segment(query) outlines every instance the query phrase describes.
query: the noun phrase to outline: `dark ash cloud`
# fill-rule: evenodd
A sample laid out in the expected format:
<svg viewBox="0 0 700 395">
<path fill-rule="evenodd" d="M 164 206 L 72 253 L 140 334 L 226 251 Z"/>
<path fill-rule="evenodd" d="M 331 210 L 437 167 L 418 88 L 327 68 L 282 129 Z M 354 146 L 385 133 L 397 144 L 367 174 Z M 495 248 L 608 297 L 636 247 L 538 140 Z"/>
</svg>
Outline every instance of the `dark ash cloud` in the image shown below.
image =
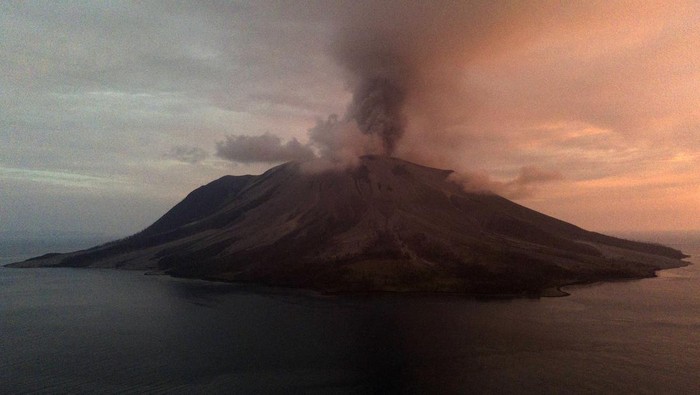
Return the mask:
<svg viewBox="0 0 700 395">
<path fill-rule="evenodd" d="M 486 49 L 494 55 L 513 44 L 509 39 L 528 34 L 536 29 L 536 25 L 528 23 L 550 8 L 552 4 L 541 4 L 542 13 L 527 5 L 510 2 L 458 2 L 437 0 L 429 4 L 425 3 L 389 0 L 380 2 L 360 1 L 345 4 L 345 11 L 337 14 L 337 31 L 331 52 L 333 57 L 346 73 L 346 84 L 354 95 L 344 120 L 356 122 L 361 133 L 380 136 L 385 155 L 393 155 L 406 143 L 401 140 L 410 125 L 422 121 L 417 132 L 424 140 L 432 139 L 431 134 L 441 133 L 440 128 L 473 111 L 466 98 L 474 96 L 465 86 L 464 72 L 470 62 L 481 57 Z"/>
<path fill-rule="evenodd" d="M 390 156 L 394 151 L 398 141 L 404 133 L 405 120 L 402 112 L 405 96 L 403 88 L 390 79 L 379 76 L 375 76 L 366 80 L 355 90 L 352 103 L 347 115 L 349 119 L 354 120 L 363 134 L 379 136 L 383 146 L 383 153 Z"/>
<path fill-rule="evenodd" d="M 339 120 L 338 116 L 334 114 L 325 119 L 318 119 L 315 126 L 308 130 L 308 142 L 303 144 L 294 137 L 285 143 L 278 136 L 268 133 L 258 136 L 243 135 L 229 136 L 223 141 L 217 142 L 217 156 L 234 162 L 245 163 L 261 162 L 270 163 L 276 163 L 297 160 L 322 159 L 324 165 L 313 167 L 317 171 L 324 169 L 338 169 L 352 166 L 358 163 L 358 158 L 363 155 L 370 154 L 380 155 L 386 153 L 386 141 L 381 135 L 362 132 L 355 120 Z"/>
<path fill-rule="evenodd" d="M 316 158 L 313 150 L 307 145 L 301 144 L 295 137 L 284 143 L 278 136 L 267 133 L 259 136 L 227 136 L 225 141 L 218 142 L 216 146 L 216 155 L 224 159 L 241 163 L 252 163 L 261 162 L 274 163 L 298 160 L 306 160 Z"/>
</svg>

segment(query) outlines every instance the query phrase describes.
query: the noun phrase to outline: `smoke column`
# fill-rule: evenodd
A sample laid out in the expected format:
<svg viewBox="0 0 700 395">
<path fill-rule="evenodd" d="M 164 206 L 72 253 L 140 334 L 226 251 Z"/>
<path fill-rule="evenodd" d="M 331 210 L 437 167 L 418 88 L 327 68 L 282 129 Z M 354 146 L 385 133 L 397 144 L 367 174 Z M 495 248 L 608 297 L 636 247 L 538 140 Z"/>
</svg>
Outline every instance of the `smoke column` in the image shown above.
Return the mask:
<svg viewBox="0 0 700 395">
<path fill-rule="evenodd" d="M 402 88 L 396 82 L 386 78 L 377 77 L 363 82 L 354 92 L 352 104 L 348 113 L 349 118 L 355 120 L 359 129 L 363 133 L 380 137 L 385 155 L 390 155 L 394 152 L 397 142 L 403 135 L 405 121 L 401 112 L 403 106 L 405 94 Z"/>
<path fill-rule="evenodd" d="M 535 8 L 524 2 L 464 1 L 460 2 L 437 0 L 423 3 L 393 0 L 373 1 L 354 0 L 317 4 L 329 18 L 335 32 L 329 43 L 329 54 L 343 70 L 347 88 L 352 94 L 352 99 L 344 115 L 340 117 L 333 115 L 326 120 L 320 120 L 309 132 L 309 146 L 317 149 L 321 157 L 333 160 L 350 155 L 375 154 L 396 155 L 430 165 L 450 165 L 433 159 L 441 157 L 425 150 L 425 143 L 440 138 L 446 129 L 469 116 L 471 109 L 469 103 L 478 103 L 479 99 L 464 77 L 469 63 L 483 57 L 490 57 L 519 43 L 540 25 L 532 20 L 540 20 L 546 7 L 557 4 L 544 2 Z M 233 160 L 271 160 L 270 155 L 258 157 L 256 149 L 242 159 L 236 149 L 228 149 L 224 141 L 217 155 Z M 293 150 L 292 155 L 282 141 L 273 141 L 269 138 L 264 141 L 266 153 L 285 153 L 283 160 L 289 160 L 301 150 Z M 413 135 L 409 142 L 405 138 L 409 130 Z"/>
<path fill-rule="evenodd" d="M 465 75 L 470 63 L 482 57 L 491 57 L 532 36 L 540 25 L 532 21 L 540 19 L 554 3 L 539 3 L 539 7 L 532 7 L 524 2 L 464 1 L 459 2 L 438 0 L 424 3 L 388 0 L 380 2 L 362 0 L 344 3 L 337 13 L 335 23 L 337 31 L 331 46 L 331 55 L 345 72 L 346 84 L 354 96 L 342 121 L 355 121 L 360 132 L 381 138 L 383 154 L 392 155 L 420 150 L 421 142 L 435 138 L 446 128 L 468 117 L 472 110 L 468 104 L 479 101 L 478 94 L 471 89 Z M 402 139 L 410 128 L 416 137 L 407 142 Z M 403 157 L 424 161 L 430 155 L 420 151 L 420 158 Z M 405 150 L 401 149 L 405 144 L 414 145 Z"/>
<path fill-rule="evenodd" d="M 471 65 L 525 45 L 544 31 L 552 11 L 560 7 L 560 3 L 544 1 L 533 7 L 530 2 L 507 1 L 433 1 L 424 3 L 389 0 L 379 2 L 357 0 L 337 3 L 326 9 L 336 32 L 329 44 L 329 53 L 343 71 L 347 89 L 353 94 L 344 116 L 331 115 L 327 120 L 320 119 L 308 134 L 308 145 L 324 160 L 336 167 L 355 163 L 359 155 L 370 154 L 396 156 L 430 166 L 449 168 L 453 166 L 442 148 L 454 149 L 482 131 L 461 127 L 484 102 L 484 95 L 468 76 Z M 278 159 L 307 158 L 306 149 L 290 150 L 282 142 L 266 139 L 267 149 L 245 150 L 255 156 L 242 158 L 239 151 L 220 145 L 219 156 L 234 160 L 272 160 L 269 156 L 262 157 L 259 153 L 290 153 Z M 508 187 L 477 177 L 472 177 L 467 184 L 473 189 L 520 191 L 528 188 L 516 186 L 533 183 L 504 182 Z M 231 140 L 231 145 L 238 145 L 241 141 Z M 451 143 L 450 139 L 459 139 L 458 144 Z"/>
</svg>

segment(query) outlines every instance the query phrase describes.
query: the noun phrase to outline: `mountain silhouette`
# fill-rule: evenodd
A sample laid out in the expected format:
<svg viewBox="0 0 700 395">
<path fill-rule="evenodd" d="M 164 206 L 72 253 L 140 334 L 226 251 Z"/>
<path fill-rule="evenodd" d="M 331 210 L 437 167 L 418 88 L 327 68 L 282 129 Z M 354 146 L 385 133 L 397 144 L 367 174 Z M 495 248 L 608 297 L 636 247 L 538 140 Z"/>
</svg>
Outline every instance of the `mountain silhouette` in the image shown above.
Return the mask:
<svg viewBox="0 0 700 395">
<path fill-rule="evenodd" d="M 315 289 L 328 292 L 381 291 L 407 291 L 522 294 L 533 293 L 566 284 L 653 276 L 656 270 L 687 265 L 681 252 L 665 246 L 625 240 L 588 231 L 524 207 L 495 194 L 465 192 L 449 178 L 451 171 L 425 167 L 395 158 L 364 156 L 354 168 L 315 172 L 311 162 L 292 162 L 277 166 L 258 176 L 225 176 L 195 190 L 149 227 L 130 237 L 86 250 L 63 254 L 51 254 L 10 265 L 16 267 L 56 266 L 65 267 L 103 267 L 160 271 L 177 276 Z"/>
</svg>

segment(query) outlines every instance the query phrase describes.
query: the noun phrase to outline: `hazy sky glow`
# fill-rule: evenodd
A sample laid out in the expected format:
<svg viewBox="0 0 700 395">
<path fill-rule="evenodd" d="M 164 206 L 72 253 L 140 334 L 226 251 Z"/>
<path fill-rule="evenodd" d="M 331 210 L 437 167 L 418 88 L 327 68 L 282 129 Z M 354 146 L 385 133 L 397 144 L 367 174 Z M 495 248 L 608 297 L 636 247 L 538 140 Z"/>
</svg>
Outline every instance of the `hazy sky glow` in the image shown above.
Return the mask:
<svg viewBox="0 0 700 395">
<path fill-rule="evenodd" d="M 331 114 L 345 114 L 352 100 L 352 90 L 367 70 L 388 69 L 408 92 L 404 100 L 405 134 L 395 147 L 395 156 L 436 167 L 451 168 L 498 185 L 516 185 L 519 181 L 546 179 L 532 188 L 524 184 L 517 202 L 591 230 L 700 229 L 700 2 L 667 1 L 571 2 L 434 2 L 412 6 L 403 1 L 373 2 L 24 2 L 2 1 L 0 11 L 0 232 L 76 231 L 126 235 L 146 227 L 196 187 L 225 174 L 258 174 L 275 163 L 243 161 L 238 163 L 222 159 L 222 150 L 243 151 L 238 145 L 268 142 L 286 147 L 281 154 L 308 153 L 309 130 Z"/>
</svg>

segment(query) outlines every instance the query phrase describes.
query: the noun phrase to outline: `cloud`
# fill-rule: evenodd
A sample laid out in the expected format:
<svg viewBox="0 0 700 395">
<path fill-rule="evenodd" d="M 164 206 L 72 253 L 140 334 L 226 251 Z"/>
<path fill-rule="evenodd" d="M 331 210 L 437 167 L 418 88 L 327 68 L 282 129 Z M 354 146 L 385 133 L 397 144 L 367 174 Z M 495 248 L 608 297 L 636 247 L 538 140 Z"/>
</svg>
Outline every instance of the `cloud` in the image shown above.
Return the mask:
<svg viewBox="0 0 700 395">
<path fill-rule="evenodd" d="M 75 188 L 88 189 L 96 189 L 103 188 L 108 185 L 120 184 L 124 187 L 124 183 L 121 180 L 112 178 L 98 177 L 90 175 L 63 172 L 59 171 L 45 170 L 36 170 L 0 167 L 0 178 L 7 180 L 28 181 L 41 184 L 45 184 Z"/>
<path fill-rule="evenodd" d="M 385 141 L 381 135 L 364 133 L 360 128 L 355 120 L 340 121 L 336 115 L 331 115 L 325 121 L 321 119 L 317 120 L 316 125 L 308 131 L 309 144 L 319 149 L 320 157 L 333 160 L 346 160 L 367 154 L 380 154 L 384 152 L 385 148 Z"/>
<path fill-rule="evenodd" d="M 173 146 L 170 151 L 166 155 L 166 157 L 179 161 L 191 164 L 196 164 L 202 161 L 208 157 L 208 153 L 204 150 L 198 147 L 179 145 L 177 146 Z"/>
<path fill-rule="evenodd" d="M 455 172 L 450 175 L 449 179 L 458 184 L 467 192 L 482 193 L 494 193 L 512 199 L 518 199 L 530 197 L 535 193 L 538 186 L 545 183 L 563 180 L 562 174 L 556 171 L 547 170 L 532 165 L 521 167 L 517 177 L 507 181 L 503 181 L 493 180 L 491 176 L 483 172 Z"/>
<path fill-rule="evenodd" d="M 521 168 L 518 176 L 514 179 L 507 182 L 503 185 L 504 194 L 509 197 L 515 199 L 528 197 L 533 195 L 538 185 L 545 183 L 562 180 L 564 178 L 561 172 L 549 170 L 539 168 L 535 166 L 526 166 Z"/>
<path fill-rule="evenodd" d="M 216 146 L 216 152 L 217 156 L 231 161 L 243 163 L 249 163 L 262 162 L 275 163 L 298 160 L 307 160 L 315 158 L 315 155 L 309 146 L 301 144 L 297 139 L 293 138 L 287 142 L 283 142 L 279 137 L 271 134 L 264 134 L 257 136 L 248 136 L 244 135 L 238 136 L 227 136 L 225 141 L 218 142 Z"/>
<path fill-rule="evenodd" d="M 217 142 L 217 156 L 234 162 L 245 163 L 258 162 L 277 163 L 295 160 L 302 161 L 314 159 L 322 159 L 307 167 L 315 172 L 323 169 L 344 168 L 357 164 L 360 156 L 368 154 L 384 154 L 384 141 L 380 135 L 363 133 L 354 120 L 339 120 L 336 115 L 331 115 L 326 120 L 318 119 L 315 126 L 308 130 L 308 142 L 304 144 L 293 138 L 285 143 L 277 136 L 268 133 L 258 136 L 241 135 L 235 136 L 228 136 L 225 141 Z"/>
</svg>

